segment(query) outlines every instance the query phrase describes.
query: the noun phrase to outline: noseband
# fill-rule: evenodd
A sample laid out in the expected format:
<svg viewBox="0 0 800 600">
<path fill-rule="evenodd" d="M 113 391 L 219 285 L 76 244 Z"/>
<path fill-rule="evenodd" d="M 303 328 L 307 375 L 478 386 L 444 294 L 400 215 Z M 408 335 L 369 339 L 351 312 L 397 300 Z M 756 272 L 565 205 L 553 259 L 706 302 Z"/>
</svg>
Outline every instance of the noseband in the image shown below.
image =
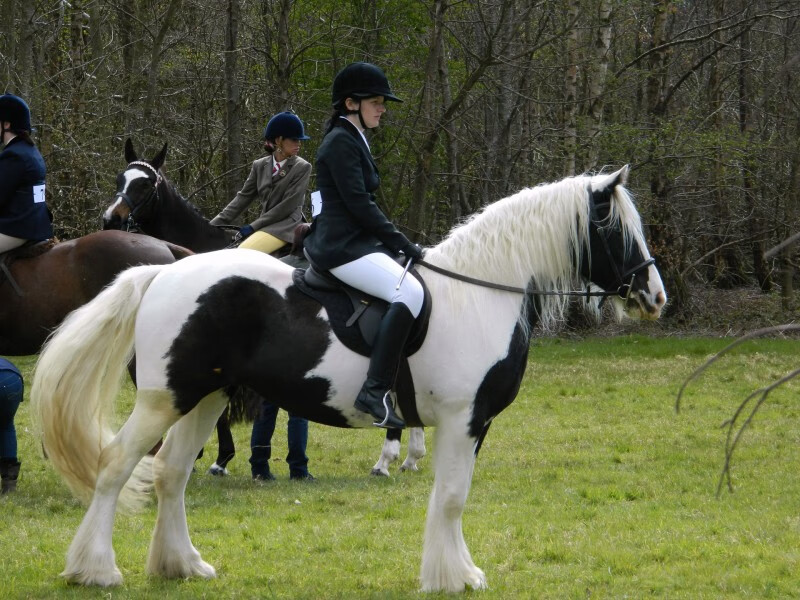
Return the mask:
<svg viewBox="0 0 800 600">
<path fill-rule="evenodd" d="M 129 208 L 129 214 L 125 221 L 128 232 L 134 232 L 143 231 L 140 225 L 136 220 L 136 216 L 154 200 L 159 200 L 159 194 L 158 189 L 162 181 L 162 177 L 160 172 L 147 162 L 137 160 L 129 163 L 126 168 L 127 172 L 132 166 L 143 167 L 153 173 L 156 179 L 153 188 L 148 196 L 141 203 L 137 205 L 132 202 L 128 194 L 119 191 L 115 195 L 114 199 L 121 198 Z"/>
</svg>

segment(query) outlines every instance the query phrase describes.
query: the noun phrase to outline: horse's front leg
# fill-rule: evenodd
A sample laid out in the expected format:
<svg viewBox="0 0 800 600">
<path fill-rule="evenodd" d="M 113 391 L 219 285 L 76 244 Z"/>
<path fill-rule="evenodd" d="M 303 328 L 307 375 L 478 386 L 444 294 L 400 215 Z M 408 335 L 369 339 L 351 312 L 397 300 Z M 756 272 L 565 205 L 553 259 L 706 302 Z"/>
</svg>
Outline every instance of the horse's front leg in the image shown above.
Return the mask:
<svg viewBox="0 0 800 600">
<path fill-rule="evenodd" d="M 227 404 L 228 399 L 221 390 L 206 397 L 171 428 L 162 448 L 155 457 L 153 469 L 158 500 L 158 513 L 147 563 L 147 573 L 172 578 L 185 578 L 196 576 L 207 578 L 216 577 L 215 569 L 203 560 L 191 542 L 187 524 L 184 498 L 186 485 L 190 476 L 195 457 L 212 432 L 215 424 Z"/>
<path fill-rule="evenodd" d="M 423 428 L 419 427 L 409 428 L 409 434 L 408 451 L 406 459 L 400 467 L 401 471 L 418 471 L 417 462 L 423 458 L 426 454 L 425 439 L 425 433 Z"/>
<path fill-rule="evenodd" d="M 400 442 L 402 434 L 402 429 L 387 429 L 381 455 L 372 469 L 371 474 L 377 476 L 389 476 L 389 466 L 398 459 L 400 451 Z"/>
<path fill-rule="evenodd" d="M 473 562 L 463 537 L 461 518 L 471 483 L 475 457 L 475 440 L 467 435 L 469 414 L 465 413 L 442 418 L 437 426 L 434 457 L 435 479 L 428 509 L 420 580 L 423 591 L 461 592 L 468 585 L 476 590 L 486 588 L 485 574 Z"/>
<path fill-rule="evenodd" d="M 86 585 L 112 586 L 121 584 L 122 576 L 115 563 L 115 555 L 112 544 L 113 523 L 120 492 L 141 459 L 179 415 L 171 411 L 159 409 L 159 399 L 152 394 L 146 397 L 140 391 L 134 409 L 128 420 L 109 445 L 101 451 L 98 475 L 92 500 L 85 516 L 67 552 L 65 569 L 61 574 L 68 582 Z"/>
</svg>

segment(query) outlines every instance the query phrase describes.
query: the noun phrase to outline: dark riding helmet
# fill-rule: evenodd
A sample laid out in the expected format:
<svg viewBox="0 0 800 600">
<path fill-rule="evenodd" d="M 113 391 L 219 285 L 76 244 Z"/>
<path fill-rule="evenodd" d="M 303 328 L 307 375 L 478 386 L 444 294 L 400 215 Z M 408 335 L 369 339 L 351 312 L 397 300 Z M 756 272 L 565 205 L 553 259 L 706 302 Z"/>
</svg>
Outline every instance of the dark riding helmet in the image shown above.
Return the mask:
<svg viewBox="0 0 800 600">
<path fill-rule="evenodd" d="M 263 133 L 263 139 L 272 142 L 278 137 L 300 140 L 309 140 L 311 138 L 305 134 L 303 123 L 294 113 L 288 111 L 275 114 L 269 121 Z"/>
<path fill-rule="evenodd" d="M 26 102 L 17 96 L 10 94 L 5 94 L 0 97 L 0 121 L 6 121 L 10 123 L 10 130 L 31 132 L 31 122 L 30 111 Z"/>
<path fill-rule="evenodd" d="M 348 97 L 359 99 L 381 96 L 388 101 L 403 102 L 399 98 L 393 95 L 387 77 L 380 68 L 370 63 L 362 62 L 355 62 L 344 67 L 335 77 L 332 90 L 332 103 L 334 107 L 341 105 Z"/>
</svg>

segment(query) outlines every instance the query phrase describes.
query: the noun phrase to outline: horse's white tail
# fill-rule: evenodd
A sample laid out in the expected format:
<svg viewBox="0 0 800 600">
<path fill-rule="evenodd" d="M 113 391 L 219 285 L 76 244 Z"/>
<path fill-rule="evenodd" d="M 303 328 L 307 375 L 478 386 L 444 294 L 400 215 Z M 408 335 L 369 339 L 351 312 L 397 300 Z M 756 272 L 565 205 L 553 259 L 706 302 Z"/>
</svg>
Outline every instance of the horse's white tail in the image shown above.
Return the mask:
<svg viewBox="0 0 800 600">
<path fill-rule="evenodd" d="M 121 273 L 114 282 L 89 303 L 72 312 L 47 341 L 38 359 L 31 389 L 32 415 L 42 438 L 43 450 L 74 495 L 86 503 L 91 500 L 96 484 L 101 452 L 114 436 L 111 426 L 114 402 L 121 386 L 123 374 L 133 352 L 135 322 L 141 300 L 152 281 L 165 265 L 149 265 L 131 268 Z M 120 495 L 119 501 L 124 508 L 134 509 L 144 501 L 152 479 L 152 457 L 146 457 L 137 467 Z"/>
</svg>

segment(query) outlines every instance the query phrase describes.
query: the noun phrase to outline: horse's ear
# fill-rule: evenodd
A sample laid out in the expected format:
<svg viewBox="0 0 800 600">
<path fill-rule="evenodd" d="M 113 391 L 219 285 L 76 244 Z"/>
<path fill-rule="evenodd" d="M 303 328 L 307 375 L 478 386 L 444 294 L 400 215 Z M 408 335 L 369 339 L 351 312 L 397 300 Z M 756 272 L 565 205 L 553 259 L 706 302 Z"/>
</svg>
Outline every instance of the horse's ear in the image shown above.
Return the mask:
<svg viewBox="0 0 800 600">
<path fill-rule="evenodd" d="M 629 165 L 625 165 L 617 171 L 606 176 L 602 176 L 595 179 L 592 183 L 592 190 L 596 192 L 606 190 L 611 190 L 619 185 L 624 185 L 627 181 L 629 169 Z"/>
<path fill-rule="evenodd" d="M 124 147 L 126 161 L 129 163 L 136 161 L 138 158 L 134 150 L 131 138 L 127 138 L 125 144 L 125 149 Z"/>
<path fill-rule="evenodd" d="M 157 170 L 161 169 L 165 161 L 168 145 L 169 144 L 165 143 L 161 150 L 149 163 Z"/>
</svg>

